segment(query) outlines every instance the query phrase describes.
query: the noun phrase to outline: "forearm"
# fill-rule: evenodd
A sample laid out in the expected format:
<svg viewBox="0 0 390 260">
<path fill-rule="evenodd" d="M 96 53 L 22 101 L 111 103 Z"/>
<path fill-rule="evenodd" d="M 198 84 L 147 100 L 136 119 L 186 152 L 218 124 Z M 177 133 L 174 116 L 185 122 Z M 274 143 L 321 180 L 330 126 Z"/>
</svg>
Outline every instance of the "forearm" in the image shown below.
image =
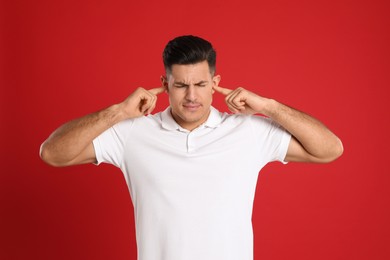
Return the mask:
<svg viewBox="0 0 390 260">
<path fill-rule="evenodd" d="M 306 114 L 271 99 L 268 99 L 264 108 L 263 114 L 271 118 L 287 130 L 299 143 L 308 155 L 306 161 L 319 162 L 328 162 L 333 160 L 340 156 L 344 150 L 340 139 L 318 120 Z M 289 155 L 294 159 L 294 153 Z M 296 149 L 295 149 L 295 154 L 300 152 Z M 302 158 L 299 153 L 300 161 Z"/>
<path fill-rule="evenodd" d="M 93 162 L 95 158 L 94 152 L 86 152 L 86 150 L 92 146 L 92 141 L 99 135 L 110 127 L 124 119 L 123 114 L 120 109 L 120 105 L 114 105 L 100 111 L 90 114 L 78 119 L 76 119 L 64 124 L 53 132 L 46 141 L 42 144 L 40 152 L 41 158 L 47 163 L 54 166 L 63 166 L 87 162 Z M 81 156 L 87 158 L 80 158 Z"/>
</svg>

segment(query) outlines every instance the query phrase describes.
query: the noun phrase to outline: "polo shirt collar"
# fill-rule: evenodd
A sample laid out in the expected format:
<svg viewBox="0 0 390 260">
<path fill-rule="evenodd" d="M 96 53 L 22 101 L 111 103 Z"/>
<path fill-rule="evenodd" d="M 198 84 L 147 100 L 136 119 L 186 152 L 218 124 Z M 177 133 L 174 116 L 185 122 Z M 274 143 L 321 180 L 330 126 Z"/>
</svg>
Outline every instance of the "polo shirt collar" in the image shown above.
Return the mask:
<svg viewBox="0 0 390 260">
<path fill-rule="evenodd" d="M 172 116 L 170 107 L 168 107 L 161 113 L 162 127 L 165 129 L 170 130 L 174 130 L 189 131 L 184 129 L 176 122 Z M 208 118 L 204 124 L 202 124 L 203 126 L 213 128 L 217 128 L 220 124 L 222 122 L 222 118 L 218 110 L 211 106 L 210 109 L 210 113 Z"/>
</svg>

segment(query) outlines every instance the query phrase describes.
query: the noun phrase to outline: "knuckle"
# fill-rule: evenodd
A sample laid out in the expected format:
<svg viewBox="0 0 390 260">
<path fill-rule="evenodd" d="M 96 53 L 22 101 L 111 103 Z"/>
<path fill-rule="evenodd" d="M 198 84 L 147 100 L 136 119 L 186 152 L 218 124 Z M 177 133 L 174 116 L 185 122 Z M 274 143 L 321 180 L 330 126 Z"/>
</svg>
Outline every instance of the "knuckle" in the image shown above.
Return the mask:
<svg viewBox="0 0 390 260">
<path fill-rule="evenodd" d="M 146 90 L 142 87 L 137 87 L 135 91 L 137 93 L 141 93 L 145 91 Z"/>
</svg>

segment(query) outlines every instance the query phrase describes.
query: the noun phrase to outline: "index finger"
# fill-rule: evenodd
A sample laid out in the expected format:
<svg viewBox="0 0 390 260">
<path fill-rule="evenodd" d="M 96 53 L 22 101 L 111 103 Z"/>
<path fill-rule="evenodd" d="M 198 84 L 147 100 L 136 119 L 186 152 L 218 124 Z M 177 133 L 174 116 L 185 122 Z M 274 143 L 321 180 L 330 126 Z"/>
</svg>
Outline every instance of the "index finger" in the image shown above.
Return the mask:
<svg viewBox="0 0 390 260">
<path fill-rule="evenodd" d="M 226 96 L 227 95 L 229 95 L 233 90 L 226 88 L 225 88 L 218 86 L 214 86 L 214 88 L 213 86 L 214 90 Z"/>
<path fill-rule="evenodd" d="M 151 94 L 156 95 L 163 93 L 166 89 L 163 85 L 162 87 L 150 89 L 148 90 Z"/>
</svg>

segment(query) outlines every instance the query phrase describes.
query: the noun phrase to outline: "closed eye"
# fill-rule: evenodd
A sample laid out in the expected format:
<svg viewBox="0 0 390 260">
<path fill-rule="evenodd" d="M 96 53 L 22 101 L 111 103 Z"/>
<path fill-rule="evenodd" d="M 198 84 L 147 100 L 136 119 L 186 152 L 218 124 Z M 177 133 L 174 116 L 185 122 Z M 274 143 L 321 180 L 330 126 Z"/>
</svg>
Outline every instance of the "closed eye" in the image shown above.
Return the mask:
<svg viewBox="0 0 390 260">
<path fill-rule="evenodd" d="M 182 84 L 178 83 L 173 85 L 177 88 L 184 88 L 189 86 L 186 84 Z"/>
<path fill-rule="evenodd" d="M 179 88 L 184 88 L 189 87 L 189 85 L 184 83 L 176 82 L 178 83 L 174 83 L 174 87 Z M 199 82 L 194 84 L 194 86 L 201 87 L 206 87 L 208 85 L 208 81 L 201 81 Z"/>
<path fill-rule="evenodd" d="M 202 81 L 200 82 L 195 84 L 195 86 L 204 87 L 205 87 L 209 84 L 208 83 L 207 81 Z"/>
</svg>

